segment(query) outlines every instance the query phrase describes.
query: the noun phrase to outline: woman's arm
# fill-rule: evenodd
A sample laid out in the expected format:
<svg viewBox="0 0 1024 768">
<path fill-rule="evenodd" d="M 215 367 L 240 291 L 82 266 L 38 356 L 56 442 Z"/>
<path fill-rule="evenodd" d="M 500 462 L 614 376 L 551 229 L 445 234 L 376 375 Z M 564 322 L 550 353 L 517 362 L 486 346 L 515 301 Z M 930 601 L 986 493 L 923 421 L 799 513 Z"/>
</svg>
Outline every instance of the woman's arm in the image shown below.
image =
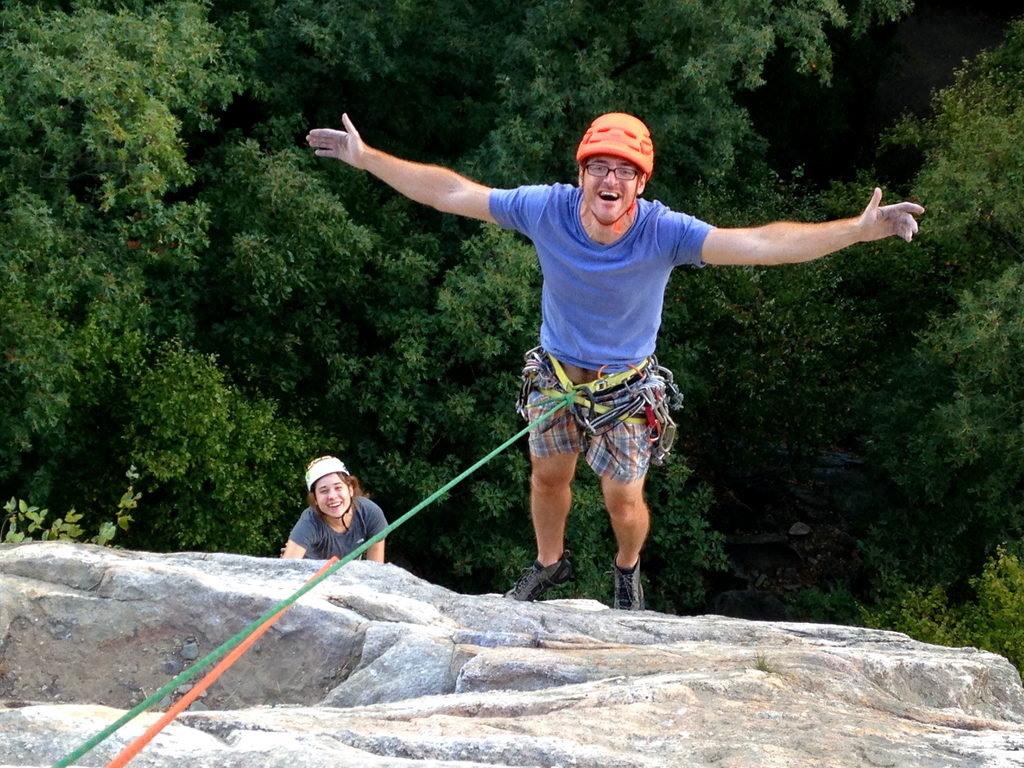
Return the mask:
<svg viewBox="0 0 1024 768">
<path fill-rule="evenodd" d="M 303 559 L 306 553 L 306 548 L 301 546 L 290 539 L 289 538 L 281 555 L 282 558 L 287 559 Z"/>
<path fill-rule="evenodd" d="M 365 552 L 365 559 L 382 563 L 385 561 L 385 540 L 380 540 L 369 547 Z"/>
</svg>

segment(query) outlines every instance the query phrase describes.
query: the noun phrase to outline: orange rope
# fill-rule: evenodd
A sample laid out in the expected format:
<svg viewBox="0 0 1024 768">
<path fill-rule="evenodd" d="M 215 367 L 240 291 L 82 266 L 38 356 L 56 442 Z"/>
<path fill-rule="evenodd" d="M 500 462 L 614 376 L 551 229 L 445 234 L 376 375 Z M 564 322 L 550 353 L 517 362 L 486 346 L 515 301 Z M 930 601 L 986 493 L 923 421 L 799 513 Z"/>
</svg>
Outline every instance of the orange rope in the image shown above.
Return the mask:
<svg viewBox="0 0 1024 768">
<path fill-rule="evenodd" d="M 236 647 L 216 666 L 197 683 L 140 736 L 130 744 L 108 764 L 106 768 L 122 768 L 142 750 L 161 730 L 194 701 L 236 661 L 292 606 L 289 604 L 269 618 Z M 323 567 L 306 582 L 307 584 L 316 579 L 339 559 L 333 556 Z"/>
<path fill-rule="evenodd" d="M 560 394 L 554 398 L 549 398 L 537 404 L 558 403 L 555 407 L 543 414 L 470 467 L 462 472 L 378 533 L 340 560 L 333 558 L 299 590 L 283 603 L 286 607 L 273 614 L 266 613 L 244 628 L 191 669 L 181 674 L 78 748 L 56 762 L 52 768 L 67 768 L 142 712 L 151 706 L 180 682 L 190 679 L 204 666 L 246 634 L 265 615 L 271 616 L 251 632 L 262 634 L 290 605 L 315 586 L 317 580 L 325 579 L 331 572 L 361 554 L 452 488 L 545 420 L 553 416 L 572 402 L 572 394 Z M 169 711 L 162 720 L 124 750 L 107 768 L 121 768 L 169 721 L 200 694 L 204 688 L 250 646 L 259 635 L 255 635 L 250 642 L 240 649 L 230 660 L 226 660 L 192 691 L 192 695 L 179 701 L 179 706 Z"/>
</svg>

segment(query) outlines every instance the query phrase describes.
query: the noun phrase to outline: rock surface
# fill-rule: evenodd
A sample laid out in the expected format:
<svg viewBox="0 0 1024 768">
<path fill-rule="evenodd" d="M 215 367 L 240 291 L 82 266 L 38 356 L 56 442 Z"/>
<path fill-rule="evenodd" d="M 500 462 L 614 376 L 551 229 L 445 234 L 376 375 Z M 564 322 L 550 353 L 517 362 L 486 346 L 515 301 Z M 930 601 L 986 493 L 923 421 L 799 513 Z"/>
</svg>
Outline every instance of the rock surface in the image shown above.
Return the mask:
<svg viewBox="0 0 1024 768">
<path fill-rule="evenodd" d="M 462 595 L 431 585 L 392 565 L 357 562 L 346 565 L 299 599 L 244 656 L 130 762 L 141 768 L 217 767 L 544 766 L 609 768 L 890 766 L 907 768 L 1024 766 L 1024 691 L 1017 671 L 1002 657 L 970 648 L 954 649 L 919 643 L 901 634 L 842 626 L 756 622 L 713 616 L 687 617 L 613 611 L 591 600 L 516 604 L 494 595 Z M 51 766 L 81 747 L 136 705 L 171 685 L 183 670 L 211 666 L 210 654 L 299 590 L 320 564 L 209 553 L 154 554 L 61 543 L 0 546 L 0 766 Z M 157 702 L 74 762 L 83 766 L 105 766 L 202 675 L 175 684 Z"/>
</svg>

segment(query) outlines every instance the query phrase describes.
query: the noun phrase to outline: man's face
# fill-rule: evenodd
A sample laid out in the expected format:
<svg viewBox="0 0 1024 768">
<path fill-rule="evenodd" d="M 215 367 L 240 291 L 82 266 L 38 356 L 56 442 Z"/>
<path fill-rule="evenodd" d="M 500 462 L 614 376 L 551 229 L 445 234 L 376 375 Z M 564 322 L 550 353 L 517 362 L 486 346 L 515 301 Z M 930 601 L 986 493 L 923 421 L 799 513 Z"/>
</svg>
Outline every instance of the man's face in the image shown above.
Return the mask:
<svg viewBox="0 0 1024 768">
<path fill-rule="evenodd" d="M 645 188 L 646 176 L 633 163 L 611 155 L 595 155 L 585 159 L 580 169 L 579 178 L 579 185 L 583 193 L 583 208 L 587 210 L 603 225 L 609 226 L 622 217 Z M 636 176 L 630 180 L 621 178 L 616 174 L 628 175 L 627 171 L 617 171 L 617 169 L 631 169 Z"/>
</svg>

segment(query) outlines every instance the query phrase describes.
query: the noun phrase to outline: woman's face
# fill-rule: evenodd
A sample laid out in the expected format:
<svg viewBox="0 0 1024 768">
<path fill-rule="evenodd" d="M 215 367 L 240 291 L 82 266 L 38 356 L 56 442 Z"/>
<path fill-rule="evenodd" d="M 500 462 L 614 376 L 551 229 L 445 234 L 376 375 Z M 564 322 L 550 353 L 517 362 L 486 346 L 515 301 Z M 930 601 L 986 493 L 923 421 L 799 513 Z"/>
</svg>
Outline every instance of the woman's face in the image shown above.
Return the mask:
<svg viewBox="0 0 1024 768">
<path fill-rule="evenodd" d="M 352 494 L 350 485 L 345 477 L 337 473 L 331 473 L 317 480 L 313 488 L 317 507 L 321 513 L 331 518 L 340 519 L 350 508 L 352 501 Z"/>
</svg>

